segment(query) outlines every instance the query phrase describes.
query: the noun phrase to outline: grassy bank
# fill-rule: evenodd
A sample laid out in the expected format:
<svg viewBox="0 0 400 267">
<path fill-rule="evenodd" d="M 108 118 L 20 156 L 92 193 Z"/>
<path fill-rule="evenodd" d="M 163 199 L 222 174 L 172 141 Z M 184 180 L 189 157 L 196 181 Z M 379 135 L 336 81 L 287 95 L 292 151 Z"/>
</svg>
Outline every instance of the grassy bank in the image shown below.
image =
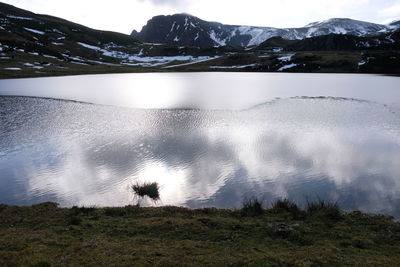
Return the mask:
<svg viewBox="0 0 400 267">
<path fill-rule="evenodd" d="M 272 208 L 265 210 L 252 201 L 248 201 L 241 210 L 226 210 L 211 208 L 192 210 L 179 207 L 167 207 L 145 208 L 130 206 L 119 208 L 60 208 L 54 203 L 45 203 L 29 207 L 23 207 L 0 205 L 0 266 L 78 266 L 82 265 L 99 266 L 163 265 L 180 266 L 202 265 L 245 266 L 252 265 L 275 266 L 324 266 L 347 265 L 380 266 L 397 266 L 400 261 L 400 223 L 393 221 L 390 217 L 369 215 L 359 212 L 343 213 L 334 205 L 327 203 L 318 203 L 311 205 L 305 210 L 301 210 L 287 202 L 275 203 Z"/>
</svg>

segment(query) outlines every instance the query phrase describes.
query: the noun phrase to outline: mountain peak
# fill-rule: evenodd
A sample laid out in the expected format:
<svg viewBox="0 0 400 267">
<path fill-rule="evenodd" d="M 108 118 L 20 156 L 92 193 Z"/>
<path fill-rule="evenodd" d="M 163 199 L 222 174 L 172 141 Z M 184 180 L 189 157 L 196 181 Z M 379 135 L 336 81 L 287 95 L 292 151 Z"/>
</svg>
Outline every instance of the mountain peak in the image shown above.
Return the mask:
<svg viewBox="0 0 400 267">
<path fill-rule="evenodd" d="M 332 18 L 324 20 L 313 22 L 308 24 L 305 26 L 303 27 L 313 27 L 325 25 L 330 25 L 328 24 L 334 25 L 341 24 L 339 25 L 354 24 L 368 24 L 379 25 L 372 23 L 363 21 L 347 18 Z"/>
<path fill-rule="evenodd" d="M 153 42 L 170 43 L 181 45 L 188 45 L 202 47 L 227 46 L 252 46 L 257 45 L 272 37 L 279 36 L 285 39 L 294 40 L 329 34 L 345 34 L 357 36 L 377 35 L 383 32 L 388 32 L 393 30 L 393 26 L 383 25 L 346 18 L 333 18 L 308 24 L 305 27 L 280 29 L 278 28 L 231 25 L 226 25 L 216 22 L 205 21 L 186 13 L 180 13 L 172 15 L 152 17 L 143 28 L 141 32 L 134 32 L 132 35 L 145 41 Z"/>
</svg>

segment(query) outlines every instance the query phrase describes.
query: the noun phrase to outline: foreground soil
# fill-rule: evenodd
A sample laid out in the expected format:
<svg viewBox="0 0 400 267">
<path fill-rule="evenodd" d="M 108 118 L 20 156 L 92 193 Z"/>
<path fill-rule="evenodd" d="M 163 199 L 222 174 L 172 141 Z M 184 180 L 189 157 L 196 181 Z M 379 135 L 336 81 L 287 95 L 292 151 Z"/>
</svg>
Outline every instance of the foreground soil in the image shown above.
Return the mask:
<svg viewBox="0 0 400 267">
<path fill-rule="evenodd" d="M 367 266 L 400 266 L 400 223 L 387 216 L 369 215 L 359 212 L 343 213 L 339 216 L 327 210 L 304 211 L 279 209 L 264 210 L 260 213 L 249 210 L 225 210 L 210 208 L 194 210 L 177 207 L 167 207 L 145 208 L 130 206 L 119 208 L 60 208 L 54 203 L 45 203 L 29 207 L 23 207 L 0 205 L 0 266 L 133 266 L 195 266 L 199 265 L 232 266 L 336 266 L 348 265 Z"/>
</svg>

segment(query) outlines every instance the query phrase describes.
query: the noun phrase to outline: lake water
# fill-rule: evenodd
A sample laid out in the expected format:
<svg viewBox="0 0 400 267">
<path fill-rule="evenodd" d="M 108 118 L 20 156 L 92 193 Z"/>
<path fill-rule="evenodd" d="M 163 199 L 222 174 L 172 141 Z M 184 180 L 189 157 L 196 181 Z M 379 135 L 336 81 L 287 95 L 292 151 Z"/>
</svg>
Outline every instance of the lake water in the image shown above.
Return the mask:
<svg viewBox="0 0 400 267">
<path fill-rule="evenodd" d="M 278 198 L 287 197 L 299 203 L 318 198 L 336 201 L 345 209 L 358 209 L 368 212 L 389 214 L 400 218 L 400 78 L 374 75 L 218 73 L 166 73 L 71 76 L 67 77 L 0 80 L 0 203 L 25 205 L 46 201 L 59 202 L 62 206 L 83 205 L 112 206 L 133 204 L 133 195 L 129 187 L 137 181 L 159 182 L 161 189 L 161 205 L 182 205 L 194 208 L 208 206 L 233 208 L 240 207 L 243 198 L 255 196 L 263 198 L 267 204 Z"/>
</svg>

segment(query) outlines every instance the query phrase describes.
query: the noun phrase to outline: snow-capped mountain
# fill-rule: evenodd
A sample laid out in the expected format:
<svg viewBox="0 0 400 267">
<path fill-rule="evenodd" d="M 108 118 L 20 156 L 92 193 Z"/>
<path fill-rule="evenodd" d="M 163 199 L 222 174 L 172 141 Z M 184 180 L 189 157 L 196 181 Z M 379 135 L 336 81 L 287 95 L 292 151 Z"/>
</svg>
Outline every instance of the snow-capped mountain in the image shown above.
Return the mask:
<svg viewBox="0 0 400 267">
<path fill-rule="evenodd" d="M 400 20 L 396 20 L 394 21 L 389 24 L 390 26 L 395 28 L 398 29 L 400 28 Z"/>
<path fill-rule="evenodd" d="M 140 32 L 133 31 L 131 35 L 145 41 L 168 43 L 173 43 L 181 45 L 192 45 L 200 47 L 208 47 L 229 45 L 230 46 L 250 46 L 257 45 L 272 37 L 279 36 L 285 39 L 292 40 L 301 39 L 330 34 L 346 34 L 358 36 L 367 36 L 376 35 L 393 30 L 393 25 L 384 25 L 342 18 L 336 18 L 318 22 L 314 22 L 299 28 L 282 28 L 264 27 L 229 25 L 225 25 L 217 22 L 208 22 L 188 14 L 177 14 L 168 16 L 157 16 L 150 19 Z"/>
</svg>

